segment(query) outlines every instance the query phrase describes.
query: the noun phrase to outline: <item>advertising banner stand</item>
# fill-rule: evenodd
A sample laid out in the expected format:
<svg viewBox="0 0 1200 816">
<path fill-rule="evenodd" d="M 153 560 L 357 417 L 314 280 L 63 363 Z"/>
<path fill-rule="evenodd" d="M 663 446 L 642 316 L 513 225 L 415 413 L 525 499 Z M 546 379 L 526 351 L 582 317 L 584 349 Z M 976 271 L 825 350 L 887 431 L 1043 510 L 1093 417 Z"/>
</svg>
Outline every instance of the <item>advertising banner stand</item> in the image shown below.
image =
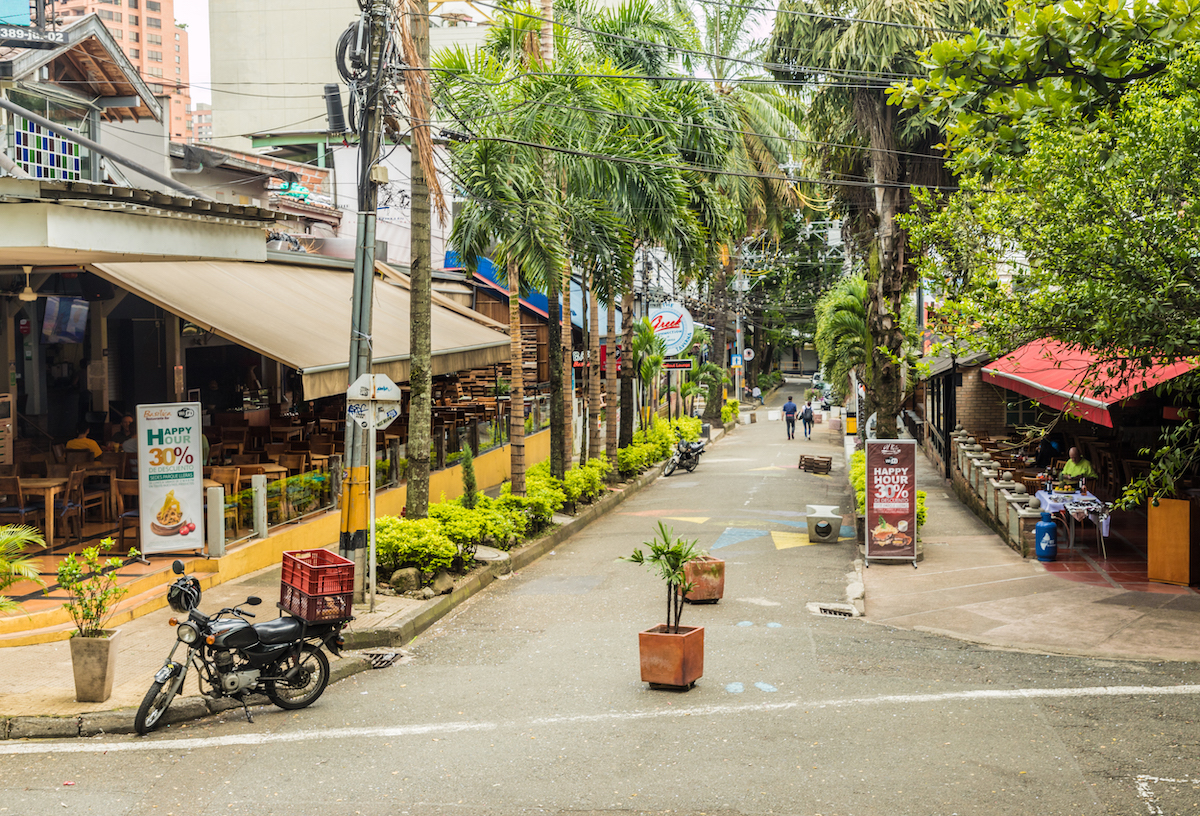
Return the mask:
<svg viewBox="0 0 1200 816">
<path fill-rule="evenodd" d="M 868 439 L 865 444 L 866 455 L 865 566 L 869 567 L 872 559 L 879 561 L 909 561 L 917 568 L 916 535 L 916 441 L 911 439 Z"/>
<path fill-rule="evenodd" d="M 204 549 L 204 527 L 203 445 L 200 403 L 166 403 L 162 404 L 144 404 L 136 406 L 136 420 L 141 548 L 145 554 Z"/>
</svg>

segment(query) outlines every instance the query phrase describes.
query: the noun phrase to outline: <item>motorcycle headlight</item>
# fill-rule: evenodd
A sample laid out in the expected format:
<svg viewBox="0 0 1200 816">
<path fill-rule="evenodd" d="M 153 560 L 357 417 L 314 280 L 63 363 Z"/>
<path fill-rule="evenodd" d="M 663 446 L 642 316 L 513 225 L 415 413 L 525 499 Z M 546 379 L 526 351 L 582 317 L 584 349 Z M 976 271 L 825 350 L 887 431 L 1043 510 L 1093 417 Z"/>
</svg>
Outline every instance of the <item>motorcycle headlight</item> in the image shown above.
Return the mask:
<svg viewBox="0 0 1200 816">
<path fill-rule="evenodd" d="M 199 639 L 199 632 L 194 626 L 188 623 L 181 623 L 177 628 L 177 636 L 180 641 L 186 644 L 191 644 Z"/>
</svg>

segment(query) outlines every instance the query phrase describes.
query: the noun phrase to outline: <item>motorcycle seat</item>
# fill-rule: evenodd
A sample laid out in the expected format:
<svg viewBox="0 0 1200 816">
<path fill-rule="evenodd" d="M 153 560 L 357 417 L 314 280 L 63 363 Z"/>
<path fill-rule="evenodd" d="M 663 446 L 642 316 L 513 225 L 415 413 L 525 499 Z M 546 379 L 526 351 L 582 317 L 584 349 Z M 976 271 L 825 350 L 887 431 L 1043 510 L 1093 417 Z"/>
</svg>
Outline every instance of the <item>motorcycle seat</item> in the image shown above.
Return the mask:
<svg viewBox="0 0 1200 816">
<path fill-rule="evenodd" d="M 270 621 L 254 624 L 254 628 L 258 635 L 260 642 L 265 645 L 272 645 L 290 642 L 299 638 L 302 630 L 302 623 L 298 619 L 290 617 L 281 617 Z"/>
<path fill-rule="evenodd" d="M 692 442 L 688 443 L 691 450 L 694 452 L 702 450 L 705 446 L 705 442 Z"/>
</svg>

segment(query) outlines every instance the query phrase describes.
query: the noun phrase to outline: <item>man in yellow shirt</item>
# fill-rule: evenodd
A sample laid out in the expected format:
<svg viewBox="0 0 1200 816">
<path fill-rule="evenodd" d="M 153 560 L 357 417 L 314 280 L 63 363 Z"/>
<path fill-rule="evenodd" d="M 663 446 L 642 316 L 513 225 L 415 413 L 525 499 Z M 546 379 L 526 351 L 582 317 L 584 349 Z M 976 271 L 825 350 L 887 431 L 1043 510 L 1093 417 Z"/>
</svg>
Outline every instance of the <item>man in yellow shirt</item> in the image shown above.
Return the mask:
<svg viewBox="0 0 1200 816">
<path fill-rule="evenodd" d="M 96 441 L 89 438 L 90 428 L 87 424 L 81 424 L 78 429 L 77 437 L 67 442 L 65 446 L 66 450 L 86 450 L 92 453 L 94 459 L 98 459 L 101 455 L 101 450 Z"/>
<path fill-rule="evenodd" d="M 1063 467 L 1062 474 L 1063 478 L 1077 479 L 1082 476 L 1088 478 L 1097 478 L 1098 475 L 1091 463 L 1082 457 L 1077 447 L 1072 447 L 1068 452 L 1069 460 Z"/>
</svg>

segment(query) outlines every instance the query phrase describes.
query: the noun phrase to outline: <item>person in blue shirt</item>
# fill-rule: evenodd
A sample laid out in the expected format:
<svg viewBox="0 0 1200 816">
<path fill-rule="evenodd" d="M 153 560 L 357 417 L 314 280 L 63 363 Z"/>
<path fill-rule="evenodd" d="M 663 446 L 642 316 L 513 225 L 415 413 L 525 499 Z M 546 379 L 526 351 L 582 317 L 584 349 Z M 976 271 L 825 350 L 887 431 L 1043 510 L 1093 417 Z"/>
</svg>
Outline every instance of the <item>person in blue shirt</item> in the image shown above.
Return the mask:
<svg viewBox="0 0 1200 816">
<path fill-rule="evenodd" d="M 798 408 L 790 395 L 783 407 L 783 414 L 786 422 L 787 436 L 789 440 L 794 439 L 796 419 Z"/>
</svg>

